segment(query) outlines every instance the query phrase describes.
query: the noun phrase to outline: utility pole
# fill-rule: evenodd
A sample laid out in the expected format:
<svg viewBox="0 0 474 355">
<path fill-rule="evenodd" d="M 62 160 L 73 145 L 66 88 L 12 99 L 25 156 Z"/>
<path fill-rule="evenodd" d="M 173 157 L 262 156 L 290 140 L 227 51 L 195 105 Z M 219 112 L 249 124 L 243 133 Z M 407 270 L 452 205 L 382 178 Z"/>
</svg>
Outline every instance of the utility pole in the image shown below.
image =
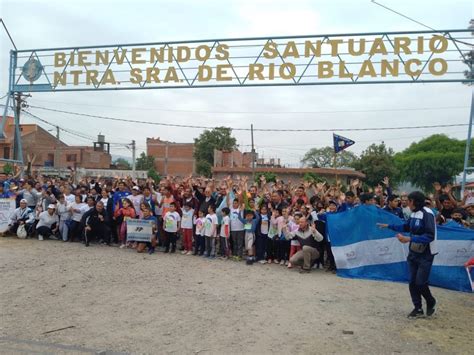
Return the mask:
<svg viewBox="0 0 474 355">
<path fill-rule="evenodd" d="M 58 126 L 56 126 L 56 145 L 54 153 L 54 163 L 53 161 L 54 168 L 59 169 L 59 154 L 58 150 L 60 146 L 60 127 Z"/>
<path fill-rule="evenodd" d="M 132 152 L 132 171 L 134 176 L 133 176 L 135 179 L 136 163 L 136 144 L 135 140 L 132 140 L 131 146 Z"/>
<path fill-rule="evenodd" d="M 13 153 L 13 159 L 15 160 L 19 160 L 19 156 L 22 152 L 19 151 L 19 140 L 21 140 L 21 134 L 19 135 L 17 134 L 21 131 L 19 129 L 20 115 L 23 101 L 21 93 L 16 93 L 15 98 L 15 115 L 14 119 L 15 123 L 15 132 L 14 136 Z"/>
<path fill-rule="evenodd" d="M 251 164 L 252 170 L 252 184 L 255 180 L 255 156 L 254 139 L 253 128 L 253 124 L 251 124 L 251 150 L 252 166 Z"/>
</svg>

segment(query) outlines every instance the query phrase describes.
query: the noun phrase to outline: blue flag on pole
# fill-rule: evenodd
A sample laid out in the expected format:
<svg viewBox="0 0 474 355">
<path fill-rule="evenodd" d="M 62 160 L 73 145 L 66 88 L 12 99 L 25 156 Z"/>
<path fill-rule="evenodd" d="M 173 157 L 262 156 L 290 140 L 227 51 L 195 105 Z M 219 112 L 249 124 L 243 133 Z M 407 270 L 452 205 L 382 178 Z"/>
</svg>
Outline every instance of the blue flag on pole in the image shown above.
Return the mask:
<svg viewBox="0 0 474 355">
<path fill-rule="evenodd" d="M 356 143 L 352 140 L 347 138 L 333 133 L 334 150 L 336 154 L 337 153 L 351 146 Z"/>
<path fill-rule="evenodd" d="M 408 244 L 401 244 L 395 236 L 397 232 L 387 229 L 379 229 L 375 223 L 402 224 L 402 220 L 392 214 L 374 206 L 360 206 L 345 212 L 328 215 L 327 229 L 331 242 L 331 248 L 335 258 L 338 276 L 353 278 L 361 278 L 390 281 L 409 282 L 409 273 L 406 260 L 408 253 Z M 435 257 L 430 275 L 429 282 L 432 285 L 459 291 L 472 292 L 471 282 L 463 264 L 474 256 L 474 231 L 460 226 L 453 222 L 437 227 L 437 248 L 439 252 Z"/>
</svg>

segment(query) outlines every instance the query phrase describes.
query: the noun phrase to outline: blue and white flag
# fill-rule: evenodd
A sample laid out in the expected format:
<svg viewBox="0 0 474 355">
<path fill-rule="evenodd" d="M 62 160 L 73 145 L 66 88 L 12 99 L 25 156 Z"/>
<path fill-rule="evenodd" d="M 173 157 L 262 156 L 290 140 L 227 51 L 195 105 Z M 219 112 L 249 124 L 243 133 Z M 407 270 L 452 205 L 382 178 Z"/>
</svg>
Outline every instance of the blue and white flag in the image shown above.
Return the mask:
<svg viewBox="0 0 474 355">
<path fill-rule="evenodd" d="M 375 206 L 360 206 L 345 212 L 328 215 L 327 229 L 331 239 L 331 244 L 337 267 L 338 276 L 354 278 L 361 278 L 391 281 L 408 282 L 409 274 L 406 259 L 408 252 L 408 244 L 401 244 L 395 236 L 397 232 L 377 227 L 376 223 L 399 224 L 404 223 L 399 218 Z M 431 285 L 461 291 L 470 292 L 472 287 L 463 264 L 474 256 L 474 231 L 462 227 L 453 222 L 446 225 L 437 226 L 437 248 L 439 253 L 435 255 L 429 281 Z"/>
<path fill-rule="evenodd" d="M 337 153 L 351 146 L 356 143 L 352 140 L 347 138 L 333 133 L 334 150 L 336 154 Z"/>
</svg>

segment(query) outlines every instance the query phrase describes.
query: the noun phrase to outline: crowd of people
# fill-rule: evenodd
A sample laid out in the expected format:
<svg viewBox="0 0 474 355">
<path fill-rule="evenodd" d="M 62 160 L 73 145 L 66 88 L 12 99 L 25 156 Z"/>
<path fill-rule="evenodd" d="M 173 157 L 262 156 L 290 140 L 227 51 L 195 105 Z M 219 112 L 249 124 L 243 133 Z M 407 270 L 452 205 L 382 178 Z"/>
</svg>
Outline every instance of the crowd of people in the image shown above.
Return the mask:
<svg viewBox="0 0 474 355">
<path fill-rule="evenodd" d="M 262 174 L 255 184 L 246 177 L 228 177 L 220 181 L 199 177 L 180 178 L 167 176 L 157 183 L 151 179 L 87 178 L 74 182 L 74 178 L 56 178 L 39 176 L 22 179 L 11 177 L 0 184 L 0 197 L 16 199 L 17 207 L 9 220 L 9 232 L 22 237 L 35 237 L 39 240 L 52 239 L 68 242 L 97 243 L 135 249 L 139 252 L 155 252 L 174 253 L 178 250 L 183 254 L 240 261 L 245 258 L 247 263 L 275 263 L 290 268 L 301 266 L 301 272 L 308 272 L 313 268 L 324 268 L 334 272 L 336 267 L 326 226 L 328 215 L 353 209 L 362 204 L 375 205 L 405 221 L 409 219 L 412 212 L 407 194 L 395 195 L 392 190 L 389 178 L 385 178 L 377 187 L 362 189 L 362 181 L 352 180 L 346 187 L 337 183 L 330 185 L 324 182 L 286 181 L 267 182 Z M 424 206 L 430 208 L 439 224 L 453 221 L 464 227 L 474 229 L 474 197 L 467 191 L 460 201 L 454 197 L 451 186 L 434 183 L 434 194 L 424 196 Z M 148 242 L 136 242 L 127 239 L 127 222 L 131 219 L 148 220 L 154 226 Z"/>
</svg>

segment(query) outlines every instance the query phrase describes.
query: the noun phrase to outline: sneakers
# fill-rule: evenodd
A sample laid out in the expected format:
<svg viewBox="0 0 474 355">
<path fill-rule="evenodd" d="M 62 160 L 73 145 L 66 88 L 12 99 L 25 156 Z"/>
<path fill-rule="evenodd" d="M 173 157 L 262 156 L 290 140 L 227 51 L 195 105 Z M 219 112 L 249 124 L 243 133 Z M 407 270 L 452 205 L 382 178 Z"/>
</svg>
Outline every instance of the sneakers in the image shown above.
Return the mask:
<svg viewBox="0 0 474 355">
<path fill-rule="evenodd" d="M 289 261 L 287 260 L 286 260 L 284 265 L 287 266 L 289 265 Z"/>
<path fill-rule="evenodd" d="M 185 250 L 184 250 L 180 253 L 183 255 L 187 254 L 189 253 Z"/>
<path fill-rule="evenodd" d="M 310 269 L 303 269 L 303 268 L 298 272 L 301 274 L 305 274 L 310 273 Z"/>
<path fill-rule="evenodd" d="M 126 248 L 126 244 L 121 244 L 119 248 L 122 249 Z"/>
<path fill-rule="evenodd" d="M 191 251 L 189 251 L 185 254 L 188 255 L 193 255 L 193 252 Z"/>
<path fill-rule="evenodd" d="M 246 264 L 249 265 L 253 265 L 254 261 L 252 258 L 248 258 L 246 261 Z"/>
<path fill-rule="evenodd" d="M 281 262 L 279 260 L 275 259 L 272 261 L 276 264 L 279 264 Z"/>
<path fill-rule="evenodd" d="M 43 241 L 44 239 L 43 235 L 39 234 L 38 236 L 38 240 L 40 241 Z"/>
<path fill-rule="evenodd" d="M 407 317 L 410 318 L 416 318 L 423 317 L 424 315 L 423 309 L 420 308 L 420 309 L 415 308 L 409 313 Z"/>
<path fill-rule="evenodd" d="M 154 253 L 155 252 L 155 248 L 154 247 L 150 247 L 148 251 L 149 256 L 150 255 Z"/>
<path fill-rule="evenodd" d="M 285 261 L 283 260 L 281 260 L 280 263 L 281 266 L 284 266 L 285 265 Z"/>
<path fill-rule="evenodd" d="M 264 260 L 257 261 L 261 264 L 262 264 L 262 265 L 267 263 L 266 260 L 262 259 Z"/>
<path fill-rule="evenodd" d="M 433 316 L 436 312 L 436 301 L 434 298 L 434 303 L 431 305 L 427 305 L 427 309 L 426 313 L 427 317 L 429 317 Z"/>
</svg>

